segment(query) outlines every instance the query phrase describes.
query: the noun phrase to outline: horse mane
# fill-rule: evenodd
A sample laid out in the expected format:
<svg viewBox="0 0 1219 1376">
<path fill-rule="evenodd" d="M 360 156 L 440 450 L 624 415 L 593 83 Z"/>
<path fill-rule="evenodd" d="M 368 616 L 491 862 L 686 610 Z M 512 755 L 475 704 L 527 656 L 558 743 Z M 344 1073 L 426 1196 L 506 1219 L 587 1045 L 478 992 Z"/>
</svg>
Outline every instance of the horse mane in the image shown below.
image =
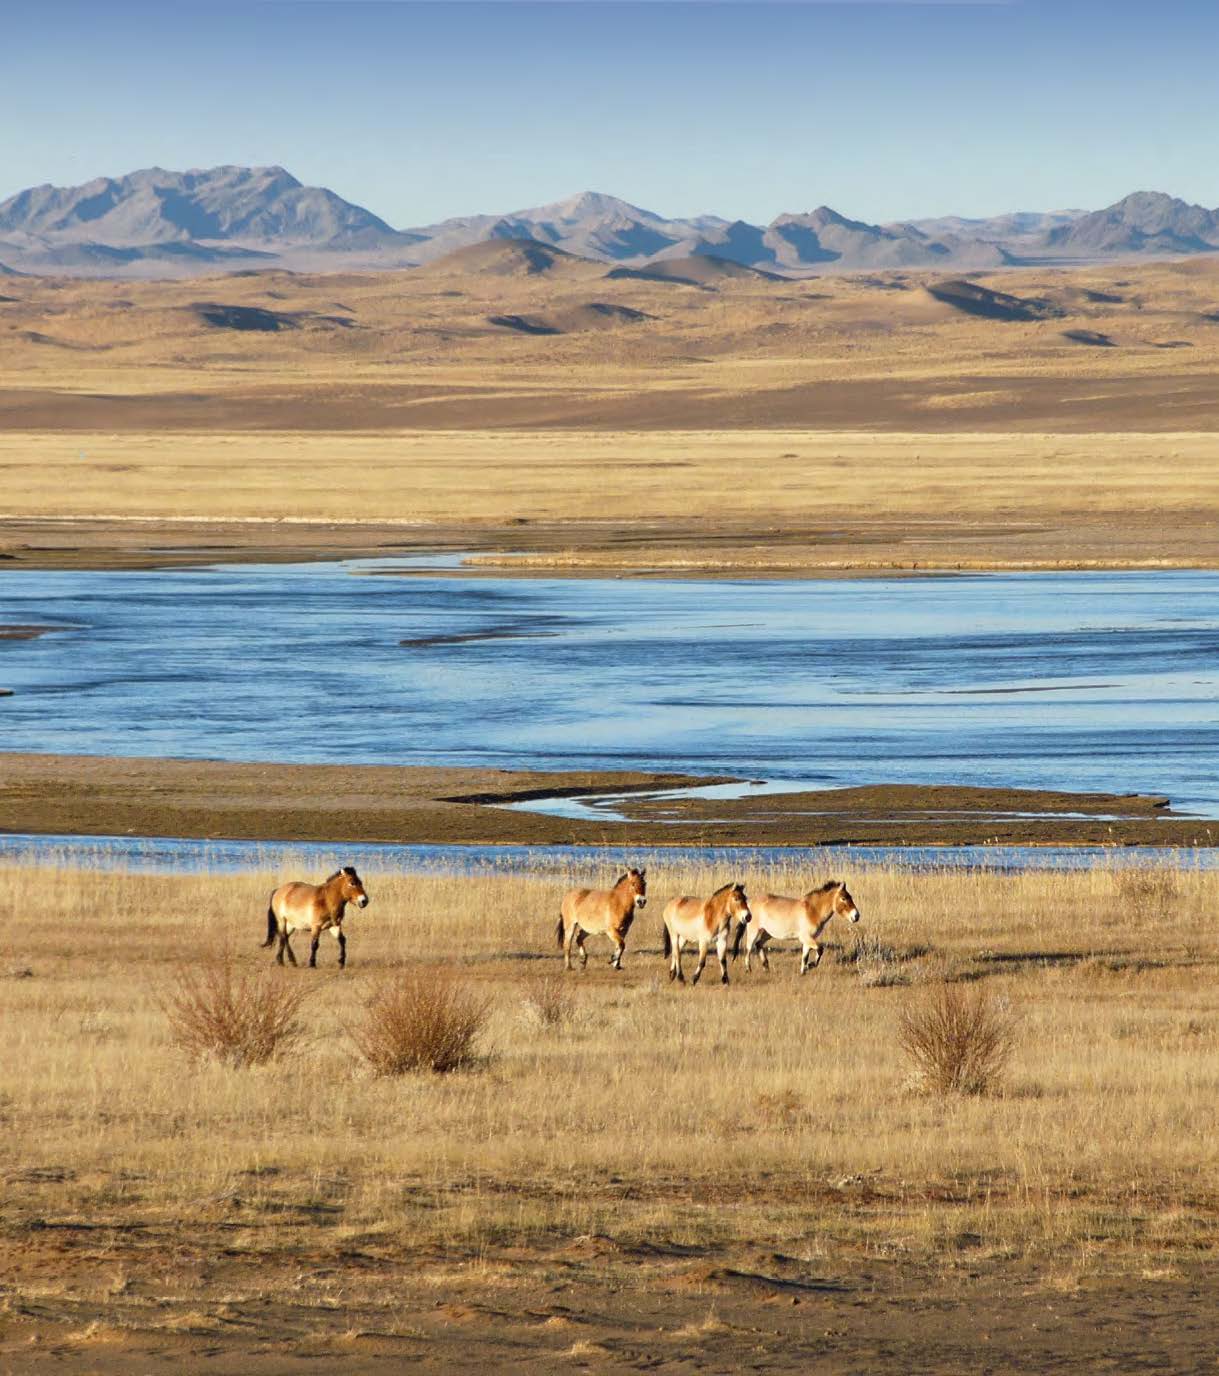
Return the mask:
<svg viewBox="0 0 1219 1376">
<path fill-rule="evenodd" d="M 825 893 L 830 891 L 839 887 L 842 881 L 834 880 L 829 880 L 808 892 L 813 893 Z"/>
<path fill-rule="evenodd" d="M 731 881 L 721 887 L 712 894 L 712 898 L 717 897 L 724 893 L 739 887 L 738 881 Z"/>
<path fill-rule="evenodd" d="M 327 876 L 323 883 L 329 883 L 340 876 L 344 871 L 340 869 Z"/>
</svg>

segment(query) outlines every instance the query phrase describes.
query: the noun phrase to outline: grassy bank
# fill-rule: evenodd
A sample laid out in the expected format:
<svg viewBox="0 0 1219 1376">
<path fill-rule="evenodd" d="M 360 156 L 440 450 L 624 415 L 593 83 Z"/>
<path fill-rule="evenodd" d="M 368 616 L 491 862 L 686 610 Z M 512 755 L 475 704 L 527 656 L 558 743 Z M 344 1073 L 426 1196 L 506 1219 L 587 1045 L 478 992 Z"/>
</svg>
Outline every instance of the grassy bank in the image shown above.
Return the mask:
<svg viewBox="0 0 1219 1376">
<path fill-rule="evenodd" d="M 560 972 L 553 932 L 561 883 L 508 877 L 428 878 L 365 874 L 373 904 L 350 920 L 350 968 L 340 977 L 328 941 L 319 971 L 285 969 L 282 979 L 309 982 L 306 1049 L 260 1070 L 188 1064 L 170 1042 L 159 998 L 180 966 L 230 954 L 240 967 L 263 962 L 264 900 L 277 875 L 162 877 L 14 867 L 0 870 L 0 905 L 20 915 L 0 978 L 7 1068 L 0 1105 L 10 1182 L 2 1217 L 10 1237 L 36 1223 L 223 1228 L 228 1245 L 258 1250 L 310 1245 L 493 1247 L 593 1235 L 627 1243 L 729 1248 L 747 1241 L 831 1251 L 933 1255 L 968 1244 L 1002 1255 L 1077 1255 L 1081 1248 L 1140 1261 L 1216 1244 L 1219 1000 L 1218 874 L 926 874 L 874 869 L 846 875 L 864 916 L 859 929 L 832 926 L 822 967 L 799 981 L 794 956 L 775 956 L 770 976 L 735 965 L 731 987 L 671 988 L 659 950 L 660 906 L 672 892 L 707 892 L 727 875 L 658 869 L 619 976 L 606 967 L 596 940 L 587 975 L 568 975 L 569 1005 L 551 1027 L 537 1015 L 537 980 Z M 373 982 L 400 966 L 451 968 L 492 998 L 480 1064 L 454 1075 L 375 1079 L 362 1068 L 348 1033 Z M 1019 1042 L 1001 1094 L 945 1100 L 916 1092 L 895 1036 L 900 1009 L 944 980 L 988 989 L 1019 1018 Z M 816 876 L 777 871 L 742 876 L 752 888 L 795 892 Z"/>
</svg>

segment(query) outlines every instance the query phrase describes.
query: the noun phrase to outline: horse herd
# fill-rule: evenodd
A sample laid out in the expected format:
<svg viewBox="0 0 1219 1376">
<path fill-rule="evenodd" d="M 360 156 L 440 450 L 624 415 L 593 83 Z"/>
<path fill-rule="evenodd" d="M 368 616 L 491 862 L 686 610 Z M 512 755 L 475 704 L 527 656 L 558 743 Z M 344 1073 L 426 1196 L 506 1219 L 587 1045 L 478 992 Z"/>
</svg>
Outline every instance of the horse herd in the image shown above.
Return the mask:
<svg viewBox="0 0 1219 1376">
<path fill-rule="evenodd" d="M 745 970 L 750 972 L 752 953 L 757 952 L 765 969 L 769 970 L 768 942 L 792 940 L 801 942 L 800 975 L 819 964 L 823 950 L 817 939 L 836 914 L 856 924 L 861 914 L 844 881 L 831 880 L 796 898 L 767 893 L 750 899 L 739 881 L 727 883 L 706 898 L 683 896 L 669 900 L 663 911 L 663 941 L 670 979 L 685 983 L 681 955 L 686 942 L 698 948 L 698 962 L 690 983 L 698 983 L 713 947 L 719 964 L 721 983 L 729 984 L 727 957 L 732 928 L 736 926 L 731 955 L 735 960 L 745 942 Z M 340 969 L 346 965 L 346 938 L 341 928 L 348 903 L 365 908 L 370 900 L 354 867 L 346 865 L 318 885 L 292 881 L 276 888 L 269 898 L 265 949 L 278 941 L 277 962 L 297 964 L 290 940 L 295 932 L 309 930 L 311 939 L 310 966 L 315 966 L 322 932 L 329 931 L 338 943 Z M 628 933 L 636 915 L 647 903 L 646 869 L 629 868 L 609 890 L 571 889 L 562 898 L 556 933 L 566 969 L 571 970 L 573 949 L 579 952 L 581 968 L 587 965 L 586 937 L 604 935 L 613 943 L 610 966 L 620 969 Z"/>
</svg>

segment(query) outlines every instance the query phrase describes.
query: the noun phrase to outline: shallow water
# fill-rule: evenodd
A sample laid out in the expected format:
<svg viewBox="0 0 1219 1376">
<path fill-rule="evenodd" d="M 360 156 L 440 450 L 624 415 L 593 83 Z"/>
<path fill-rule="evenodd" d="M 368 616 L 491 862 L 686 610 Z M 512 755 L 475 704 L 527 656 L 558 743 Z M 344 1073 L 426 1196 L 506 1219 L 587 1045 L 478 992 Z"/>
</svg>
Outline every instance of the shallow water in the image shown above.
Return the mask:
<svg viewBox="0 0 1219 1376">
<path fill-rule="evenodd" d="M 1219 817 L 1219 573 L 1005 574 L 919 579 L 715 581 L 351 575 L 403 564 L 387 560 L 300 566 L 244 566 L 129 573 L 6 571 L 0 574 L 0 622 L 76 627 L 37 639 L 0 641 L 0 727 L 3 749 L 249 760 L 446 764 L 522 768 L 651 768 L 823 784 L 940 783 L 1168 794 L 1178 809 Z"/>
<path fill-rule="evenodd" d="M 666 865 L 719 864 L 746 876 L 757 868 L 792 867 L 822 876 L 830 872 L 854 873 L 872 865 L 920 871 L 957 870 L 1005 872 L 1115 868 L 1219 869 L 1219 848 L 1171 850 L 1157 847 L 1044 846 L 1040 847 L 997 846 L 907 847 L 865 846 L 813 848 L 680 846 L 636 849 L 625 856 L 596 846 L 327 844 L 202 840 L 164 837 L 0 835 L 0 860 L 10 864 L 158 874 L 280 872 L 296 866 L 302 873 L 322 873 L 340 864 L 355 863 L 362 875 L 391 872 L 450 875 L 587 873 L 591 878 L 626 863 L 645 864 L 658 874 Z"/>
</svg>

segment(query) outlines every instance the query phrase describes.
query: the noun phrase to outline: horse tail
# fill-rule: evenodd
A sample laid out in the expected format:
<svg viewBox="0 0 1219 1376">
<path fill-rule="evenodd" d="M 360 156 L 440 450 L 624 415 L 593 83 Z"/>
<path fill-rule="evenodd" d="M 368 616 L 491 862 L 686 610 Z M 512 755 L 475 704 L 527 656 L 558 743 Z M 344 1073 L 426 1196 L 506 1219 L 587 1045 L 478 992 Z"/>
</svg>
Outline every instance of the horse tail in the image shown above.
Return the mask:
<svg viewBox="0 0 1219 1376">
<path fill-rule="evenodd" d="M 666 921 L 663 927 L 663 953 L 666 958 L 671 957 L 672 947 L 672 942 L 669 928 Z"/>
<path fill-rule="evenodd" d="M 746 924 L 740 921 L 737 926 L 734 942 L 731 955 L 733 960 L 738 958 L 743 937 L 746 930 Z"/>
<path fill-rule="evenodd" d="M 564 919 L 561 913 L 556 928 L 557 945 L 561 950 L 564 946 Z"/>
<path fill-rule="evenodd" d="M 267 936 L 265 941 L 261 944 L 263 948 L 270 947 L 273 943 L 277 934 L 278 926 L 278 921 L 273 906 L 269 903 L 267 911 Z"/>
</svg>

